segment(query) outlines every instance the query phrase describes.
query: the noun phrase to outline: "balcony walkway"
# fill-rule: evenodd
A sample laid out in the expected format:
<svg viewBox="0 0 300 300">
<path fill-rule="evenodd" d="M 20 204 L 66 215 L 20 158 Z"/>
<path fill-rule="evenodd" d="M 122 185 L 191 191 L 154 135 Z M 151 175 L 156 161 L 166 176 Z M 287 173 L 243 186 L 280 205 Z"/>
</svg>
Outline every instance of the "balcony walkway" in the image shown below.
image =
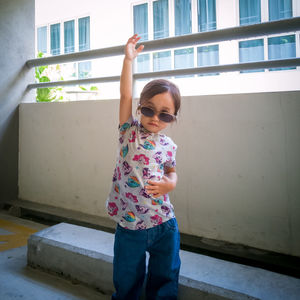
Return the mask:
<svg viewBox="0 0 300 300">
<path fill-rule="evenodd" d="M 80 261 L 82 269 L 87 271 L 86 258 L 90 258 L 90 263 L 95 266 L 103 266 L 103 260 L 106 264 L 107 270 L 111 269 L 113 235 L 92 229 L 63 223 L 50 227 L 7 215 L 4 211 L 0 211 L 0 266 L 0 299 L 14 299 L 22 296 L 22 299 L 110 299 L 110 296 L 81 284 L 80 281 L 93 285 L 87 280 L 93 280 L 83 273 L 77 279 L 73 277 L 73 283 L 59 276 L 52 275 L 42 271 L 26 266 L 27 247 L 22 245 L 28 236 L 37 231 L 31 238 L 31 242 L 38 241 L 37 245 L 45 252 L 35 257 L 34 251 L 30 259 L 33 262 L 38 260 L 46 265 L 52 258 L 52 264 L 60 264 L 59 257 L 54 252 L 62 254 L 61 259 L 68 259 L 78 266 Z M 181 295 L 180 299 L 251 299 L 255 298 L 262 299 L 299 299 L 300 291 L 300 279 L 256 268 L 229 262 L 185 251 L 181 251 L 182 264 L 180 284 Z M 9 242 L 5 242 L 4 236 L 17 235 L 22 236 L 18 244 L 11 241 L 18 240 L 12 237 Z M 108 272 L 102 275 L 102 280 L 107 280 L 110 289 L 112 285 Z M 93 238 L 86 238 L 87 231 Z M 106 242 L 99 248 L 102 240 Z M 99 242 L 95 245 L 95 239 Z"/>
</svg>

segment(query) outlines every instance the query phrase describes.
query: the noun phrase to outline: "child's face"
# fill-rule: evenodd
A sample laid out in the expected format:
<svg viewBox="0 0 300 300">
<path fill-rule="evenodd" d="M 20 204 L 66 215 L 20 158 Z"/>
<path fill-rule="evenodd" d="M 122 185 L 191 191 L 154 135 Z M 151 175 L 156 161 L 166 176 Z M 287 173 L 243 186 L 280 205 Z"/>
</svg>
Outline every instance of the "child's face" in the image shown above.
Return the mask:
<svg viewBox="0 0 300 300">
<path fill-rule="evenodd" d="M 141 113 L 141 123 L 145 129 L 146 128 L 149 131 L 153 133 L 157 133 L 167 127 L 168 123 L 162 121 L 158 118 L 158 114 L 162 112 L 168 113 L 174 115 L 175 111 L 175 109 L 174 102 L 170 93 L 169 92 L 165 92 L 165 93 L 158 94 L 153 97 L 144 104 L 143 105 L 151 108 L 156 112 L 154 116 L 150 117 L 145 116 Z"/>
</svg>

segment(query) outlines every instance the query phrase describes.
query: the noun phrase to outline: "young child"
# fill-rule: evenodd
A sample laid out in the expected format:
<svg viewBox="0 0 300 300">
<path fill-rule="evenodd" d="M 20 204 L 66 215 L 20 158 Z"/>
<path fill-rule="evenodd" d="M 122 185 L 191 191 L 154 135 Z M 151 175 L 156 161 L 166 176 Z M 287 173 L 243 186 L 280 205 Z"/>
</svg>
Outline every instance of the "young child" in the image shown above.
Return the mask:
<svg viewBox="0 0 300 300">
<path fill-rule="evenodd" d="M 146 289 L 147 300 L 169 299 L 177 299 L 178 283 L 180 264 L 179 252 L 180 242 L 178 227 L 168 193 L 175 188 L 177 181 L 175 156 L 177 147 L 171 139 L 160 132 L 176 119 L 177 113 L 180 107 L 180 94 L 178 88 L 167 80 L 154 80 L 148 83 L 142 91 L 137 111 L 140 116 L 140 122 L 132 118 L 132 65 L 133 61 L 143 49 L 143 44 L 136 49 L 136 45 L 140 38 L 135 35 L 128 40 L 125 49 L 125 55 L 121 77 L 120 86 L 119 137 L 119 154 L 114 172 L 112 188 L 107 201 L 108 214 L 118 223 L 115 235 L 114 254 L 114 265 L 113 278 L 116 292 L 111 299 L 121 299 L 132 300 L 139 299 L 146 272 L 146 250 L 149 254 L 148 274 Z"/>
</svg>

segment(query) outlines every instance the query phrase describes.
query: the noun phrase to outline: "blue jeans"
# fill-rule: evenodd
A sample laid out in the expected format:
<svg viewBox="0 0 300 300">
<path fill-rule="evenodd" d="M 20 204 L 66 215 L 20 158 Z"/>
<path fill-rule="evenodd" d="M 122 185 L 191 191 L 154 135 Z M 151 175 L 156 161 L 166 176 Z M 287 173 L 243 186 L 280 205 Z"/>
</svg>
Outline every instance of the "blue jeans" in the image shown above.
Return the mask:
<svg viewBox="0 0 300 300">
<path fill-rule="evenodd" d="M 150 256 L 149 260 L 146 290 L 146 294 L 147 300 L 158 300 L 162 299 L 166 300 L 177 299 L 180 262 L 179 254 L 180 244 L 180 237 L 177 222 L 175 218 L 149 229 L 141 230 L 129 230 L 117 225 L 117 229 L 115 234 L 114 253 L 114 265 L 113 278 L 116 292 L 112 297 L 113 300 L 137 300 L 140 296 L 146 272 L 146 250 Z"/>
</svg>

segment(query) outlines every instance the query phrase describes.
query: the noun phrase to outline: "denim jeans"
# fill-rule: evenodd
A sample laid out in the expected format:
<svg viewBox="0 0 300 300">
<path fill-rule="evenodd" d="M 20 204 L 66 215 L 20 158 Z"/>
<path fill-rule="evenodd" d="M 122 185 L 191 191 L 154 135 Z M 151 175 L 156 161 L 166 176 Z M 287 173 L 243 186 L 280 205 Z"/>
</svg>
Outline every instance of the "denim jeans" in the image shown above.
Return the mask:
<svg viewBox="0 0 300 300">
<path fill-rule="evenodd" d="M 149 259 L 147 276 L 146 293 L 147 300 L 158 300 L 162 299 L 166 300 L 177 299 L 180 262 L 179 254 L 180 244 L 180 237 L 177 222 L 174 218 L 153 228 L 142 230 L 129 230 L 117 225 L 117 229 L 115 234 L 114 253 L 114 265 L 113 278 L 116 292 L 112 297 L 113 300 L 135 300 L 139 299 L 144 281 L 146 272 L 146 250 L 149 254 Z"/>
</svg>

